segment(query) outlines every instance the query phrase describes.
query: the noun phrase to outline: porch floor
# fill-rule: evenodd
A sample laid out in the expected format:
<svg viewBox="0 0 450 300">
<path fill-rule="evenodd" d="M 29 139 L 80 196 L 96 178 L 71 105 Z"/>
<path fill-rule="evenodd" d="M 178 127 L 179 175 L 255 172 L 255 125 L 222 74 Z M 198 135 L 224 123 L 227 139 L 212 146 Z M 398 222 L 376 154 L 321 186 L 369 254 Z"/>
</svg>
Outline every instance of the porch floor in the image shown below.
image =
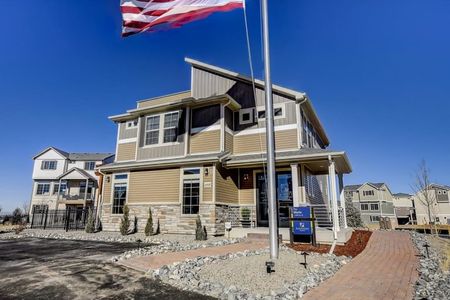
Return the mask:
<svg viewBox="0 0 450 300">
<path fill-rule="evenodd" d="M 230 237 L 235 238 L 245 238 L 249 234 L 269 234 L 269 227 L 258 227 L 250 228 L 234 227 L 230 232 Z M 333 231 L 330 229 L 324 228 L 316 228 L 316 237 L 318 243 L 328 244 L 332 244 L 333 240 Z M 338 233 L 338 237 L 337 244 L 343 245 L 350 239 L 353 229 L 351 228 L 347 228 L 345 229 L 341 229 Z M 282 236 L 282 240 L 286 242 L 290 241 L 289 228 L 279 228 L 279 234 Z M 224 235 L 228 236 L 228 232 Z"/>
</svg>

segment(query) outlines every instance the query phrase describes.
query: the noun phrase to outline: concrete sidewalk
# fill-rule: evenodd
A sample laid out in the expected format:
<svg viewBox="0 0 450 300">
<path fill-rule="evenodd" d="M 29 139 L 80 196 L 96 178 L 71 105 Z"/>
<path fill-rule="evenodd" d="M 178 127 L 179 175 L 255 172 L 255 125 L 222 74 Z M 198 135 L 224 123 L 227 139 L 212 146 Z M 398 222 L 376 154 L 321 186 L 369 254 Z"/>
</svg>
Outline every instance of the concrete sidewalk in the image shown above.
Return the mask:
<svg viewBox="0 0 450 300">
<path fill-rule="evenodd" d="M 413 286 L 418 277 L 416 268 L 418 264 L 418 259 L 415 248 L 408 233 L 404 232 L 397 232 L 375 231 L 372 235 L 366 248 L 363 252 L 346 265 L 341 268 L 335 275 L 317 287 L 308 292 L 304 297 L 305 300 L 332 299 L 358 300 L 363 299 L 413 299 Z"/>
<path fill-rule="evenodd" d="M 268 247 L 268 243 L 261 241 L 244 241 L 237 243 L 223 246 L 202 248 L 191 250 L 176 252 L 171 252 L 146 256 L 139 256 L 125 260 L 119 261 L 118 263 L 129 268 L 140 271 L 146 272 L 150 269 L 157 269 L 165 265 L 166 265 L 192 258 L 200 256 L 212 256 L 221 255 L 248 250 L 253 250 L 262 249 Z"/>
</svg>

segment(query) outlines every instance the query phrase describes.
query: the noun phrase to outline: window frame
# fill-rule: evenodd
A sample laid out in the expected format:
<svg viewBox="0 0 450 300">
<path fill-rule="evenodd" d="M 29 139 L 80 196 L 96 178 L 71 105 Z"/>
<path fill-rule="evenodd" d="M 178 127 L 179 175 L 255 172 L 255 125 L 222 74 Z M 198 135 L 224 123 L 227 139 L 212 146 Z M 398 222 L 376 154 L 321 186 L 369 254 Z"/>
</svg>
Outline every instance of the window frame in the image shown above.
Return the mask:
<svg viewBox="0 0 450 300">
<path fill-rule="evenodd" d="M 145 120 L 143 148 L 147 148 L 179 144 L 178 140 L 179 132 L 178 133 L 179 127 L 179 122 L 182 115 L 181 110 L 176 110 L 158 114 L 154 114 L 145 116 Z M 173 142 L 164 142 L 165 129 L 174 129 L 175 127 L 176 133 L 176 140 Z M 165 127 L 165 121 L 166 115 L 174 114 L 177 113 L 177 125 L 175 126 Z M 147 144 L 147 132 L 158 132 L 158 143 L 151 144 Z M 158 117 L 159 119 L 158 125 L 158 129 L 148 129 L 148 120 L 151 118 L 155 118 Z"/>
<path fill-rule="evenodd" d="M 139 123 L 138 119 L 132 119 L 134 120 L 129 120 L 125 122 L 125 128 L 126 130 L 133 129 L 137 128 L 138 126 L 138 121 Z"/>
<path fill-rule="evenodd" d="M 285 103 L 277 103 L 273 104 L 274 115 L 274 119 L 282 119 L 286 117 L 285 110 L 286 112 L 285 106 L 286 108 Z M 256 119 L 259 121 L 264 121 L 266 116 L 265 114 L 266 108 L 265 110 L 265 106 L 260 106 L 256 107 Z M 277 109 L 281 109 L 281 115 L 279 116 L 275 116 L 275 110 Z M 260 117 L 259 114 L 262 112 L 264 112 L 264 117 Z"/>
<path fill-rule="evenodd" d="M 380 210 L 380 206 L 379 203 L 370 203 L 370 207 L 369 205 L 371 211 L 378 211 Z M 371 206 L 376 206 L 377 208 L 378 209 L 373 209 L 373 207 Z"/>
<path fill-rule="evenodd" d="M 378 215 L 370 215 L 369 218 L 372 223 L 375 222 L 379 222 L 381 219 L 382 218 Z M 375 218 L 378 220 L 373 220 Z"/>
<path fill-rule="evenodd" d="M 51 183 L 49 182 L 39 182 L 36 184 L 36 188 L 35 195 L 40 196 L 47 196 L 51 195 Z M 39 193 L 39 187 L 40 185 L 43 186 L 45 185 L 48 186 L 48 191 L 46 192 Z"/>
<path fill-rule="evenodd" d="M 239 124 L 242 125 L 252 124 L 255 123 L 255 108 L 251 107 L 253 108 L 244 108 L 239 110 Z M 249 120 L 243 120 L 243 115 L 248 113 L 250 115 Z"/>
<path fill-rule="evenodd" d="M 180 168 L 180 191 L 179 195 L 180 207 L 181 207 L 180 211 L 180 215 L 184 217 L 196 217 L 200 212 L 200 207 L 203 200 L 203 175 L 204 167 L 189 167 L 187 168 Z M 184 200 L 185 198 L 184 193 L 185 181 L 197 181 L 199 186 L 198 203 L 198 213 L 184 213 L 185 209 L 185 205 Z M 198 174 L 185 174 L 185 171 L 189 170 L 198 170 Z M 189 205 L 192 206 L 192 204 Z"/>
<path fill-rule="evenodd" d="M 58 183 L 54 183 L 53 186 L 53 191 L 52 195 L 58 195 L 59 192 L 59 195 L 63 195 L 67 189 L 67 182 L 61 181 L 61 186 L 65 186 L 66 187 L 62 190 L 60 190 L 60 184 Z"/>
<path fill-rule="evenodd" d="M 360 210 L 363 211 L 369 211 L 369 204 L 367 203 L 360 203 Z M 368 209 L 363 209 L 363 204 L 365 208 L 366 206 L 367 208 Z"/>
<path fill-rule="evenodd" d="M 95 170 L 96 164 L 96 162 L 94 161 L 85 161 L 84 164 L 84 170 L 91 171 Z M 87 168 L 88 163 L 89 165 L 93 164 L 93 168 Z"/>
<path fill-rule="evenodd" d="M 175 112 L 171 112 L 164 114 L 163 120 L 162 137 L 162 142 L 163 144 L 174 143 L 177 141 L 178 137 L 178 125 L 180 118 L 180 112 L 178 111 L 173 111 Z M 172 123 L 171 126 L 167 126 L 166 128 L 166 119 L 168 115 L 173 115 L 176 114 L 176 123 L 173 127 Z M 165 140 L 166 138 L 166 130 L 172 130 L 174 129 L 175 131 L 175 140 L 166 142 Z"/>
<path fill-rule="evenodd" d="M 56 160 L 42 160 L 41 165 L 41 170 L 50 171 L 56 170 L 57 169 L 58 161 Z M 53 162 L 54 164 L 54 168 L 52 168 L 50 167 Z M 47 163 L 48 165 L 49 166 L 45 167 Z"/>
<path fill-rule="evenodd" d="M 129 190 L 129 172 L 127 173 L 118 173 L 113 175 L 115 176 L 112 176 L 111 189 L 112 190 L 110 198 L 111 198 L 111 215 L 118 216 L 123 215 L 123 207 L 128 204 Z M 122 211 L 122 213 L 118 213 L 114 212 L 114 207 L 115 207 L 114 203 L 114 199 L 115 189 L 116 185 L 121 185 L 126 187 L 126 191 L 125 200 L 123 204 Z M 116 176 L 120 175 L 122 178 L 116 179 Z M 126 174 L 126 178 L 122 177 L 125 176 Z"/>
</svg>

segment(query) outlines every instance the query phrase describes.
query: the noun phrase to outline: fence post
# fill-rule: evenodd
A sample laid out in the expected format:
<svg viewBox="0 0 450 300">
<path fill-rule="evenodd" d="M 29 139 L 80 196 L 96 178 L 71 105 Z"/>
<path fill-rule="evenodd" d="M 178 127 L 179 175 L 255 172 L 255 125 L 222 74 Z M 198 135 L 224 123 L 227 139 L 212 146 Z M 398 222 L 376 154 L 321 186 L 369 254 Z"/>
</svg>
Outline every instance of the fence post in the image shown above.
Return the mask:
<svg viewBox="0 0 450 300">
<path fill-rule="evenodd" d="M 70 210 L 70 205 L 68 208 L 66 205 L 66 213 L 65 228 L 66 232 L 68 231 L 69 227 Z"/>
<path fill-rule="evenodd" d="M 45 210 L 45 216 L 44 227 L 44 231 L 46 228 L 47 222 L 48 210 L 48 206 Z"/>
</svg>

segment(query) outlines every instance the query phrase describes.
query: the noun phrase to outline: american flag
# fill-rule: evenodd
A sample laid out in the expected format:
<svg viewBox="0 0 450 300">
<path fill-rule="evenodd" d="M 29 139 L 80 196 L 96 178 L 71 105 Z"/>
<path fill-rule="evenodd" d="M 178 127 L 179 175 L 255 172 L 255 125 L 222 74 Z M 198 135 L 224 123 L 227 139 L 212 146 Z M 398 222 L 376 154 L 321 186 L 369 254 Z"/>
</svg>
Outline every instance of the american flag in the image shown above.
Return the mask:
<svg viewBox="0 0 450 300">
<path fill-rule="evenodd" d="M 123 17 L 123 25 L 122 36 L 127 36 L 149 30 L 151 31 L 155 30 L 157 25 L 167 24 L 171 27 L 179 27 L 187 23 L 207 16 L 215 12 L 232 10 L 236 8 L 242 8 L 244 4 L 244 0 L 121 0 L 121 10 Z"/>
</svg>

